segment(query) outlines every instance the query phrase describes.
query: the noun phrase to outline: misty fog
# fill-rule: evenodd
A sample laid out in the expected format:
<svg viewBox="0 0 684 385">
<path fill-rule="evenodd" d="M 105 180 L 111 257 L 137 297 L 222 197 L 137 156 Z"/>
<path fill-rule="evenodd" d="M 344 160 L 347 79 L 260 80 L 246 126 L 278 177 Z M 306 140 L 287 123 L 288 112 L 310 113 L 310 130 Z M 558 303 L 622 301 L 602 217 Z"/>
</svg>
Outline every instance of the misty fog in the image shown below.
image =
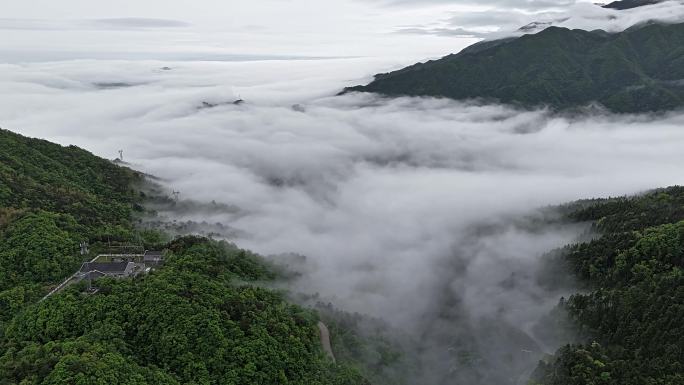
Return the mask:
<svg viewBox="0 0 684 385">
<path fill-rule="evenodd" d="M 449 17 L 438 21 L 401 28 L 400 32 L 411 34 L 441 36 L 473 36 L 489 39 L 493 39 L 511 36 L 518 36 L 528 33 L 535 33 L 552 25 L 569 29 L 602 30 L 611 33 L 619 32 L 638 24 L 651 22 L 678 23 L 684 21 L 684 8 L 682 8 L 682 0 L 671 0 L 627 10 L 618 10 L 599 7 L 592 1 L 528 1 L 524 2 L 502 0 L 499 7 L 481 9 L 469 12 L 452 12 Z"/>
<path fill-rule="evenodd" d="M 535 326 L 572 288 L 550 289 L 533 279 L 543 255 L 576 239 L 583 229 L 569 226 L 529 227 L 524 219 L 540 215 L 536 209 L 577 199 L 636 193 L 648 189 L 682 183 L 681 166 L 684 162 L 684 115 L 677 113 L 653 116 L 615 116 L 593 107 L 580 117 L 554 114 L 546 110 L 524 111 L 505 106 L 424 98 L 385 99 L 374 95 L 355 94 L 333 96 L 346 85 L 361 83 L 379 68 L 390 68 L 396 63 L 382 59 L 333 59 L 317 60 L 235 62 L 80 61 L 0 65 L 0 126 L 23 134 L 80 146 L 113 160 L 121 148 L 124 160 L 135 168 L 157 176 L 166 188 L 179 191 L 181 201 L 215 202 L 216 210 L 186 210 L 163 213 L 171 220 L 222 223 L 230 241 L 288 264 L 302 274 L 287 287 L 294 292 L 312 293 L 342 309 L 380 318 L 412 338 L 424 341 L 419 357 L 428 369 L 420 379 L 437 383 L 453 374 L 460 347 L 475 343 L 485 361 L 523 375 L 538 358 L 558 347 L 536 336 Z M 505 374 L 479 374 L 487 381 L 516 383 Z M 506 360 L 496 355 L 512 351 L 525 357 Z M 305 256 L 292 262 L 287 253 Z"/>
</svg>

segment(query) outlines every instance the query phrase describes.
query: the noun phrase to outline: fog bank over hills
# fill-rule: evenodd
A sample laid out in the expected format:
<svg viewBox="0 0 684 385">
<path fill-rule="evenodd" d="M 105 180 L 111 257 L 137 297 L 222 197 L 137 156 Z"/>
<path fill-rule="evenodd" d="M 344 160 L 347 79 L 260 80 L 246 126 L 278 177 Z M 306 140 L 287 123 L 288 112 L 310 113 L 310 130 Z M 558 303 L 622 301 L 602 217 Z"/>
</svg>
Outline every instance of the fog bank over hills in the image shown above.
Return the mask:
<svg viewBox="0 0 684 385">
<path fill-rule="evenodd" d="M 76 144 L 112 159 L 122 149 L 126 163 L 161 178 L 166 188 L 180 191 L 182 200 L 216 204 L 217 209 L 165 213 L 172 219 L 223 224 L 231 241 L 290 265 L 301 274 L 287 286 L 291 291 L 312 294 L 343 309 L 381 318 L 420 345 L 415 351 L 425 370 L 415 372 L 418 381 L 444 382 L 463 353 L 453 347 L 466 343 L 483 358 L 486 373 L 464 372 L 464 379 L 498 380 L 527 373 L 542 354 L 552 352 L 559 342 L 545 339 L 535 326 L 571 288 L 550 288 L 535 280 L 542 254 L 576 239 L 581 227 L 533 227 L 536 208 L 581 198 L 634 193 L 658 186 L 682 184 L 681 174 L 684 116 L 680 113 L 618 116 L 591 109 L 577 115 L 558 115 L 545 110 L 519 110 L 500 105 L 464 103 L 426 98 L 383 99 L 373 95 L 329 96 L 349 82 L 357 82 L 378 67 L 388 65 L 386 59 L 337 59 L 333 60 L 234 62 L 76 61 L 1 66 L 0 121 L 5 128 L 67 144 Z M 533 352 L 502 366 L 500 355 L 522 350 Z M 305 256 L 293 260 L 285 252 Z"/>
<path fill-rule="evenodd" d="M 320 63 L 167 63 L 172 70 L 161 72 L 162 63 L 128 62 L 69 63 L 16 66 L 3 70 L 2 125 L 26 134 L 79 145 L 111 158 L 122 148 L 126 161 L 164 179 L 169 187 L 181 191 L 182 197 L 208 202 L 214 201 L 240 207 L 239 213 L 221 214 L 202 219 L 224 223 L 247 235 L 233 241 L 264 254 L 293 252 L 308 256 L 305 274 L 297 288 L 336 299 L 350 309 L 383 315 L 390 314 L 399 325 L 419 319 L 422 309 L 406 309 L 407 297 L 419 304 L 431 296 L 432 282 L 440 262 L 450 259 L 464 232 L 476 223 L 494 221 L 506 215 L 523 214 L 537 207 L 589 196 L 624 194 L 680 182 L 681 147 L 684 137 L 680 127 L 684 118 L 678 113 L 658 116 L 588 114 L 580 117 L 553 115 L 545 111 L 517 111 L 504 106 L 465 104 L 442 100 L 402 98 L 388 101 L 371 96 L 322 97 L 348 79 L 323 76 L 333 66 L 353 67 L 349 60 Z M 568 241 L 568 235 L 540 244 L 527 258 Z M 201 110 L 202 103 L 232 102 L 239 95 L 247 102 L 238 106 L 229 103 Z M 294 81 L 274 82 L 285 65 Z M 121 87 L 100 89 L 95 83 L 118 83 Z"/>
</svg>

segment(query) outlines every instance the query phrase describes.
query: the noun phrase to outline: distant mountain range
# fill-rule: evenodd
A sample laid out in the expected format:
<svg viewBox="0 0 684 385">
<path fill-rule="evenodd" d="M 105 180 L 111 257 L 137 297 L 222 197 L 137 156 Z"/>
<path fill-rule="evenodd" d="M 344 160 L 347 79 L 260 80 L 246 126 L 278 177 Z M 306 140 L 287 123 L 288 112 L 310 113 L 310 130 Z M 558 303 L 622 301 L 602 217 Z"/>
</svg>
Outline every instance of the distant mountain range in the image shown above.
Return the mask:
<svg viewBox="0 0 684 385">
<path fill-rule="evenodd" d="M 520 37 L 478 43 L 460 52 L 438 60 L 421 63 L 390 73 L 376 75 L 375 80 L 367 85 L 347 88 L 344 92 L 355 91 L 372 92 L 390 96 L 431 96 L 458 99 L 481 99 L 514 104 L 530 107 L 544 105 L 559 109 L 578 107 L 597 102 L 615 112 L 644 112 L 674 109 L 684 105 L 684 24 L 648 24 L 632 28 L 620 33 L 610 34 L 604 31 L 571 30 L 552 26 L 538 33 Z"/>
<path fill-rule="evenodd" d="M 615 9 L 619 10 L 623 10 L 635 8 L 643 6 L 648 5 L 656 4 L 665 1 L 663 0 L 622 0 L 620 1 L 615 1 L 603 6 L 605 8 Z"/>
</svg>

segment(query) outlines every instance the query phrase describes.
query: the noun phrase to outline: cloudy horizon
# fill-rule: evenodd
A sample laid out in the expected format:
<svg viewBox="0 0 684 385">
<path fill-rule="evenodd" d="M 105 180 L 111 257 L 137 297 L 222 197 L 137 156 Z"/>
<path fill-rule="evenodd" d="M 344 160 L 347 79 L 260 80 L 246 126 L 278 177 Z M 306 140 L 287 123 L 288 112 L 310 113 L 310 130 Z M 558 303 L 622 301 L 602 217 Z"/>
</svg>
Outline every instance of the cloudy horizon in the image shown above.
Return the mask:
<svg viewBox="0 0 684 385">
<path fill-rule="evenodd" d="M 429 1 L 401 0 L 377 0 L 373 1 L 343 0 L 325 3 L 308 0 L 267 0 L 227 4 L 216 0 L 201 0 L 190 10 L 183 2 L 151 0 L 140 2 L 126 0 L 115 5 L 79 0 L 56 3 L 44 0 L 29 3 L 11 2 L 0 5 L 0 29 L 12 36 L 0 42 L 0 56 L 3 62 L 26 62 L 83 59 L 186 60 L 257 60 L 291 58 L 394 57 L 404 65 L 457 52 L 476 41 L 520 34 L 519 28 L 532 23 L 590 30 L 602 28 L 610 32 L 616 32 L 649 19 L 675 23 L 684 19 L 680 0 L 673 0 L 635 10 L 619 11 L 604 9 L 584 0 L 558 0 L 520 1 L 498 0 L 476 1 L 435 0 Z"/>
</svg>

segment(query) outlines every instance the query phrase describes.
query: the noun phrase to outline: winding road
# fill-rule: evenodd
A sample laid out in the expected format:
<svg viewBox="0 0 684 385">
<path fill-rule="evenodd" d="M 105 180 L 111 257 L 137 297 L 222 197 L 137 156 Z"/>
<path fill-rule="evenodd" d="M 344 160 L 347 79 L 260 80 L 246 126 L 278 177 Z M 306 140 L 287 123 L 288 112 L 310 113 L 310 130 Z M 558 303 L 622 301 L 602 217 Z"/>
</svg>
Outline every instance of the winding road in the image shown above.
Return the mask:
<svg viewBox="0 0 684 385">
<path fill-rule="evenodd" d="M 327 356 L 332 359 L 333 362 L 336 363 L 336 360 L 332 348 L 330 340 L 330 333 L 328 327 L 324 323 L 319 321 L 318 324 L 319 333 L 322 347 Z"/>
</svg>

